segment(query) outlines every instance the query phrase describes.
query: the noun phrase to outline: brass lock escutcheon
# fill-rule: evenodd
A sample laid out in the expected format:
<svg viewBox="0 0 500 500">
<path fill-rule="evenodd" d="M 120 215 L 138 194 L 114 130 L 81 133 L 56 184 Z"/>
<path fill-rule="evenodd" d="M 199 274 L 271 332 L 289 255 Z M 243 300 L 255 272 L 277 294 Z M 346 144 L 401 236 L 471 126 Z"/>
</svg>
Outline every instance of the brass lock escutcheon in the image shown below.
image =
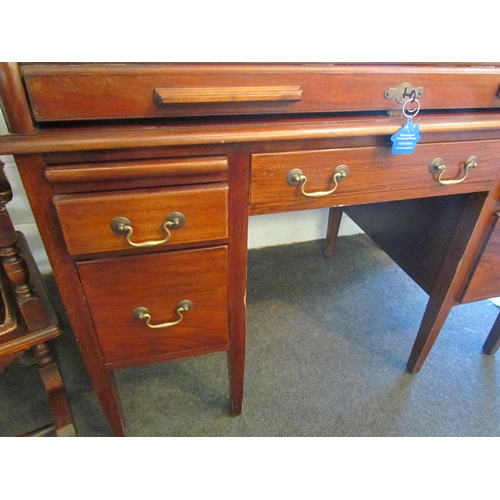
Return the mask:
<svg viewBox="0 0 500 500">
<path fill-rule="evenodd" d="M 394 88 L 389 88 L 385 91 L 384 96 L 387 99 L 395 99 L 399 104 L 403 104 L 409 100 L 414 101 L 422 96 L 425 90 L 421 87 L 414 87 L 411 83 L 407 82 L 403 82 Z"/>
</svg>

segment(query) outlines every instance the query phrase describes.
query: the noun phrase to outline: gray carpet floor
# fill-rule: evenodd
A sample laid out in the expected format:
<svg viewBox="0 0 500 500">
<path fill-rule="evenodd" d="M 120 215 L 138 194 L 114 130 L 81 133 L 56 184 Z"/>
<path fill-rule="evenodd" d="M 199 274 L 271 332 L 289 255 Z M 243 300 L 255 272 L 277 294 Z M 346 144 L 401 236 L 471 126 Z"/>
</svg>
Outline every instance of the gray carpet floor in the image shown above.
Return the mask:
<svg viewBox="0 0 500 500">
<path fill-rule="evenodd" d="M 340 237 L 335 258 L 328 262 L 322 255 L 324 242 L 316 241 L 250 251 L 249 259 L 246 372 L 243 414 L 235 418 L 230 416 L 226 354 L 221 353 L 117 371 L 116 376 L 130 436 L 500 436 L 500 359 L 483 354 L 482 345 L 498 313 L 498 308 L 488 301 L 454 307 L 420 374 L 410 376 L 405 367 L 427 300 L 427 295 L 364 235 Z M 57 353 L 73 411 L 77 433 L 81 436 L 109 436 L 110 432 L 85 370 L 54 287 L 52 275 L 44 277 L 66 333 L 56 341 Z M 0 436 L 14 436 L 47 423 L 50 419 L 47 403 L 36 368 L 12 364 L 0 378 Z"/>
</svg>

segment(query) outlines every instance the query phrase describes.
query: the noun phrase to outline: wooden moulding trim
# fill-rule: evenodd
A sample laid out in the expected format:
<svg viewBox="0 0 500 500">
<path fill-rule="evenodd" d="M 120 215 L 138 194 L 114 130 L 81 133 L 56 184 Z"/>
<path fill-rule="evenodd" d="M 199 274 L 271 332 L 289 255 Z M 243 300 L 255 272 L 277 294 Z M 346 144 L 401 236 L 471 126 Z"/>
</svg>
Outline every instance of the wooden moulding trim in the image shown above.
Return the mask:
<svg viewBox="0 0 500 500">
<path fill-rule="evenodd" d="M 226 156 L 215 156 L 213 157 L 205 157 L 144 161 L 127 161 L 115 163 L 85 164 L 51 167 L 45 170 L 46 178 L 51 182 L 64 182 L 99 181 L 123 179 L 123 180 L 164 176 L 184 176 L 226 172 L 229 164 Z"/>
<path fill-rule="evenodd" d="M 389 118 L 383 119 L 329 122 L 325 121 L 311 123 L 222 125 L 162 128 L 139 128 L 134 130 L 51 132 L 43 132 L 27 135 L 11 134 L 0 138 L 0 155 L 93 150 L 103 150 L 148 147 L 161 147 L 273 141 L 317 139 L 391 135 L 400 129 L 404 122 L 401 118 Z M 429 118 L 422 117 L 419 121 L 421 133 L 500 130 L 500 116 L 472 116 L 463 117 Z"/>
<path fill-rule="evenodd" d="M 236 87 L 182 88 L 171 88 L 155 89 L 154 93 L 155 99 L 159 104 L 175 104 L 229 102 L 256 102 L 279 101 L 296 101 L 301 99 L 302 89 L 298 86 L 263 86 L 259 87 Z"/>
<path fill-rule="evenodd" d="M 0 345 L 0 355 L 12 354 L 36 345 L 42 342 L 44 342 L 60 336 L 61 332 L 59 325 L 55 325 L 47 328 L 26 334 L 27 330 L 21 333 L 17 332 L 5 335 L 1 338 L 2 342 Z"/>
<path fill-rule="evenodd" d="M 168 74 L 204 73 L 217 74 L 224 73 L 228 74 L 241 73 L 321 73 L 325 74 L 346 73 L 414 73 L 419 74 L 426 72 L 441 74 L 445 73 L 484 74 L 498 74 L 500 70 L 498 63 L 487 62 L 483 63 L 473 63 L 425 64 L 420 63 L 370 64 L 336 63 L 289 63 L 279 64 L 271 63 L 231 63 L 227 64 L 215 63 L 179 63 L 161 64 L 147 63 L 127 64 L 119 63 L 57 64 L 21 63 L 22 72 L 24 76 L 36 76 L 40 75 L 96 73 L 131 74 Z"/>
</svg>

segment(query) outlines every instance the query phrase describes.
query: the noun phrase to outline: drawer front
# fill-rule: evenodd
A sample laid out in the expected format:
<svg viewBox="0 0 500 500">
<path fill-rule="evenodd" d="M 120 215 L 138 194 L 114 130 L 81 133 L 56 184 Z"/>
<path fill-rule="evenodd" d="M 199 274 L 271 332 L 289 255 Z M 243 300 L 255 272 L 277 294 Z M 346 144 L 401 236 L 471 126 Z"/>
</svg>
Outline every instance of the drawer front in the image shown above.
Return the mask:
<svg viewBox="0 0 500 500">
<path fill-rule="evenodd" d="M 466 303 L 500 296 L 500 225 L 499 221 L 500 215 L 500 210 L 494 214 L 492 224 L 492 229 L 486 244 L 482 252 L 478 262 L 472 274 L 471 279 L 463 296 L 461 302 Z"/>
<path fill-rule="evenodd" d="M 24 80 L 36 121 L 46 121 L 133 118 L 147 117 L 277 113 L 322 112 L 402 109 L 393 98 L 386 100 L 385 95 L 401 84 L 408 83 L 416 89 L 422 88 L 421 102 L 423 109 L 488 108 L 500 106 L 500 100 L 497 96 L 500 80 L 500 68 L 489 67 L 374 65 L 315 65 L 299 64 L 277 65 L 254 64 L 238 65 L 211 64 L 117 65 L 108 64 L 76 65 L 22 65 Z"/>
<path fill-rule="evenodd" d="M 426 144 L 418 145 L 413 154 L 393 155 L 388 147 L 372 147 L 260 154 L 252 154 L 250 203 L 271 210 L 287 210 L 315 208 L 347 204 L 382 201 L 401 198 L 398 192 L 404 192 L 404 199 L 481 190 L 488 189 L 489 184 L 495 177 L 499 163 L 500 141 L 475 141 L 473 142 Z M 477 157 L 477 166 L 471 169 L 463 181 L 453 185 L 444 185 L 439 182 L 437 173 L 431 173 L 430 164 L 439 157 L 446 168 L 441 177 L 441 182 L 461 180 L 465 175 L 465 164 L 472 155 Z M 298 169 L 306 179 L 291 181 L 288 176 L 294 177 Z M 334 175 L 337 169 L 342 174 L 337 176 L 337 187 L 333 193 L 325 195 L 335 187 Z M 306 196 L 321 193 L 318 197 Z M 341 166 L 347 166 L 347 170 L 342 170 Z"/>
<path fill-rule="evenodd" d="M 209 249 L 183 251 L 82 262 L 77 265 L 85 295 L 90 309 L 105 362 L 118 364 L 158 357 L 212 348 L 219 345 L 223 350 L 228 341 L 227 247 L 217 247 Z M 172 326 L 152 328 L 147 325 L 145 319 L 134 317 L 134 312 L 138 307 L 148 308 L 151 325 L 161 325 L 179 321 L 177 310 L 180 302 L 190 300 L 193 305 L 192 309 L 182 313 L 182 321 Z"/>
<path fill-rule="evenodd" d="M 227 209 L 228 187 L 225 183 L 210 185 L 162 189 L 138 190 L 82 195 L 59 195 L 53 198 L 69 253 L 73 255 L 89 254 L 134 248 L 134 244 L 142 245 L 151 241 L 153 246 L 165 246 L 225 239 L 228 235 Z M 176 213 L 184 216 L 184 225 L 179 224 L 181 217 L 175 218 Z M 126 218 L 130 224 L 118 224 Z M 132 234 L 124 228 L 126 226 L 132 227 Z M 112 224 L 114 220 L 117 227 L 113 231 Z M 167 224 L 167 219 L 173 220 Z"/>
</svg>

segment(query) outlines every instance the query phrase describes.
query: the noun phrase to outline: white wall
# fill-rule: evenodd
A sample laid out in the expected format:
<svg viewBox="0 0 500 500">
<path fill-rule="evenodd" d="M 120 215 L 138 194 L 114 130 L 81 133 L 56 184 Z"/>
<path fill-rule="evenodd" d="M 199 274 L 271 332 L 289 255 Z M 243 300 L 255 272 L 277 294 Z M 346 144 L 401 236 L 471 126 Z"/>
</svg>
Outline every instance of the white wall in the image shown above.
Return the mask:
<svg viewBox="0 0 500 500">
<path fill-rule="evenodd" d="M 248 248 L 257 248 L 325 238 L 328 218 L 328 209 L 321 209 L 265 215 L 253 216 L 249 219 Z M 6 206 L 17 230 L 22 231 L 25 235 L 35 258 L 42 272 L 50 272 L 50 266 L 38 230 L 13 158 L 12 156 L 0 156 L 0 160 L 5 164 L 5 171 L 13 190 L 14 195 L 13 200 Z M 340 229 L 340 235 L 354 234 L 362 231 L 344 214 Z M 0 113 L 0 135 L 7 134 L 8 132 L 2 113 Z"/>
<path fill-rule="evenodd" d="M 257 248 L 325 238 L 326 234 L 328 218 L 328 209 L 321 209 L 319 210 L 312 210 L 253 216 L 249 218 L 248 248 Z M 350 219 L 344 214 L 341 223 L 339 235 L 357 234 L 362 230 Z"/>
</svg>

